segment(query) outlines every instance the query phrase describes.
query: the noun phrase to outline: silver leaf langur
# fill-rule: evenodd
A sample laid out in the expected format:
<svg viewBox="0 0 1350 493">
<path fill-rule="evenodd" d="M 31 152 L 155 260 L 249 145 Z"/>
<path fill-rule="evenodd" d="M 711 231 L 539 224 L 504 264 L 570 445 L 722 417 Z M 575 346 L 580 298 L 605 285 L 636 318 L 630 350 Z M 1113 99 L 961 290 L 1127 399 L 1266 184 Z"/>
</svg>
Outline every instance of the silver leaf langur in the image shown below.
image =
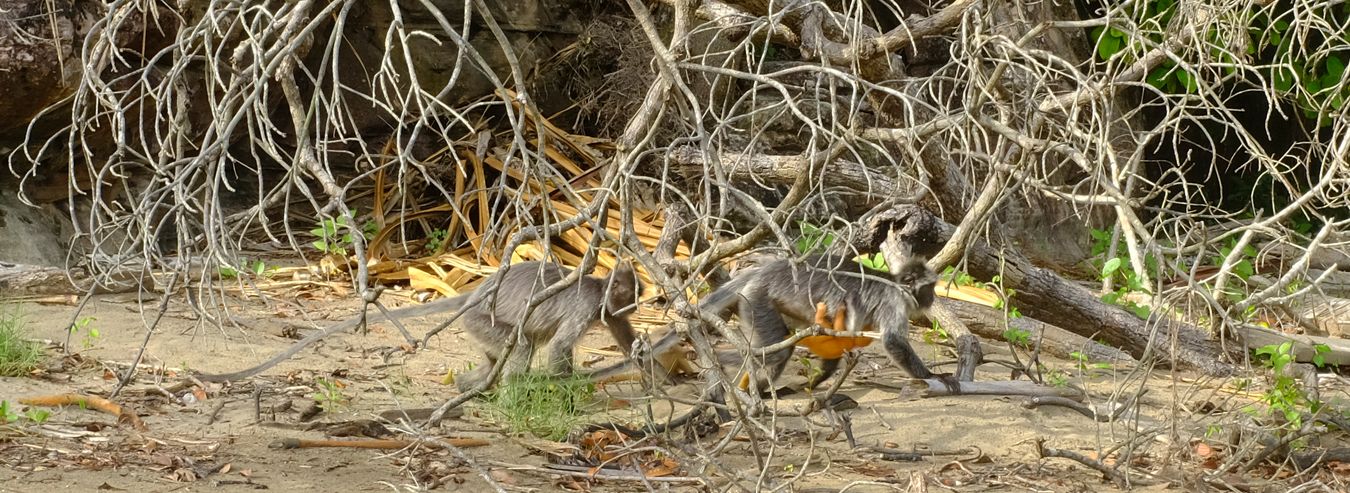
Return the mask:
<svg viewBox="0 0 1350 493">
<path fill-rule="evenodd" d="M 526 370 L 535 352 L 543 348 L 548 356 L 548 369 L 556 374 L 567 374 L 572 371 L 573 351 L 580 337 L 597 322 L 604 324 L 625 354 L 630 352 L 636 336 L 627 316 L 632 312 L 641 289 L 640 281 L 630 262 L 621 262 L 607 277 L 581 276 L 576 283 L 538 302 L 531 311 L 526 309 L 535 294 L 569 275 L 572 270 L 550 263 L 530 261 L 515 264 L 490 276 L 474 291 L 431 303 L 388 311 L 389 317 L 397 319 L 458 311 L 457 321 L 481 346 L 489 364 L 456 380 L 461 391 L 477 384 L 492 367 L 519 328 L 523 337 L 512 352 L 503 371 L 503 377 Z M 332 334 L 358 326 L 360 319 L 354 318 L 308 336 L 267 361 L 251 368 L 233 373 L 197 376 L 202 381 L 230 381 L 251 377 L 289 358 L 308 345 Z M 384 316 L 370 316 L 368 322 L 383 320 Z"/>
</svg>

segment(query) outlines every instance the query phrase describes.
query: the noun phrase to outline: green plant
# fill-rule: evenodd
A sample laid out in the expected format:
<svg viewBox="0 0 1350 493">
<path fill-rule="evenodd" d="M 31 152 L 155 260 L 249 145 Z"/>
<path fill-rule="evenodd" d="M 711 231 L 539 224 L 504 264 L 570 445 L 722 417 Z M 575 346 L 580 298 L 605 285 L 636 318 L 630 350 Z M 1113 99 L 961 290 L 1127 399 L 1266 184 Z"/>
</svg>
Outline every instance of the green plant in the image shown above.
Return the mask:
<svg viewBox="0 0 1350 493">
<path fill-rule="evenodd" d="M 5 424 L 12 423 L 18 420 L 21 416 L 11 408 L 10 402 L 4 400 L 0 400 L 0 420 Z"/>
<path fill-rule="evenodd" d="M 44 409 L 36 408 L 27 409 L 21 416 L 8 401 L 0 400 L 0 424 L 6 424 L 13 423 L 23 418 L 25 418 L 37 424 L 41 424 L 47 421 L 50 417 L 50 413 Z"/>
<path fill-rule="evenodd" d="M 1139 53 L 1145 51 L 1147 45 L 1156 46 L 1163 42 L 1164 30 L 1176 12 L 1176 0 L 1153 0 L 1146 2 L 1142 11 L 1136 10 L 1134 20 L 1138 30 L 1132 34 L 1110 26 L 1101 26 L 1093 29 L 1090 34 L 1097 44 L 1096 55 L 1102 60 L 1108 60 L 1119 54 L 1126 63 L 1133 63 Z M 1195 78 L 1187 69 L 1179 68 L 1173 60 L 1167 58 L 1146 76 L 1146 82 L 1160 90 L 1171 93 L 1194 93 L 1198 87 Z"/>
<path fill-rule="evenodd" d="M 81 341 L 84 348 L 88 349 L 94 346 L 101 334 L 97 328 L 91 325 L 96 319 L 95 317 L 87 316 L 75 322 L 69 329 L 71 334 L 83 334 Z"/>
<path fill-rule="evenodd" d="M 24 319 L 17 306 L 8 304 L 0 304 L 0 376 L 21 376 L 26 375 L 38 367 L 42 356 L 42 347 L 36 342 L 32 341 L 27 338 Z"/>
<path fill-rule="evenodd" d="M 527 372 L 513 375 L 501 382 L 486 395 L 488 410 L 505 423 L 510 431 L 528 433 L 540 438 L 559 441 L 573 429 L 586 421 L 582 407 L 592 399 L 596 387 L 583 375 L 573 375 L 561 378 L 538 372 Z"/>
<path fill-rule="evenodd" d="M 941 274 L 942 279 L 954 281 L 957 286 L 973 286 L 977 283 L 974 278 L 966 272 L 957 270 L 951 266 L 947 266 Z"/>
<path fill-rule="evenodd" d="M 805 221 L 799 221 L 800 235 L 794 244 L 794 249 L 798 255 L 821 252 L 830 247 L 837 238 L 834 234 L 810 223 Z M 884 272 L 889 272 L 884 256 L 878 252 L 874 254 L 862 254 L 852 259 L 869 269 Z"/>
<path fill-rule="evenodd" d="M 327 254 L 346 255 L 346 248 L 354 242 L 346 221 L 346 216 L 340 216 L 336 218 L 322 220 L 316 228 L 309 230 L 311 234 L 320 238 L 311 244 L 320 251 Z M 368 239 L 378 232 L 378 226 L 372 221 L 368 221 L 362 224 L 363 237 Z M 352 211 L 351 215 L 355 218 L 356 212 Z"/>
<path fill-rule="evenodd" d="M 447 230 L 442 228 L 433 230 L 428 234 L 425 246 L 426 250 L 433 252 L 439 251 L 442 245 L 443 245 L 448 234 Z"/>
<path fill-rule="evenodd" d="M 315 379 L 315 384 L 319 387 L 313 398 L 321 409 L 327 413 L 331 413 L 336 412 L 344 407 L 348 400 L 342 389 L 346 386 L 338 380 L 331 380 L 320 377 Z"/>
<path fill-rule="evenodd" d="M 1255 353 L 1272 373 L 1272 387 L 1263 393 L 1262 399 L 1266 404 L 1271 414 L 1279 414 L 1284 418 L 1287 431 L 1294 432 L 1302 428 L 1303 414 L 1306 411 L 1315 413 L 1321 408 L 1321 403 L 1307 395 L 1300 386 L 1297 379 L 1286 370 L 1289 365 L 1294 363 L 1293 342 L 1285 342 L 1278 345 L 1267 345 L 1256 349 Z M 1319 357 L 1330 350 L 1323 346 L 1314 350 Z M 1314 362 L 1320 366 L 1325 360 L 1315 357 Z"/>
<path fill-rule="evenodd" d="M 798 254 L 804 254 L 822 251 L 826 249 L 832 245 L 836 238 L 834 234 L 819 227 L 804 221 L 799 221 L 800 237 L 795 241 L 794 248 Z"/>
<path fill-rule="evenodd" d="M 995 275 L 988 284 L 986 282 L 986 287 L 1002 295 L 995 303 L 993 308 L 1000 310 L 1004 310 L 1009 319 L 1021 318 L 1023 316 L 1018 309 L 1010 303 L 1012 297 L 1016 295 L 1016 290 L 1009 288 L 1004 288 L 1002 284 L 1002 279 L 1000 275 Z"/>
<path fill-rule="evenodd" d="M 50 416 L 50 412 L 46 410 L 38 408 L 31 408 L 25 411 L 24 415 L 28 420 L 38 424 L 46 423 Z"/>
<path fill-rule="evenodd" d="M 1314 365 L 1320 368 L 1326 367 L 1325 355 L 1331 351 L 1330 347 L 1328 345 L 1319 343 L 1313 346 L 1315 353 L 1311 360 Z"/>
<path fill-rule="evenodd" d="M 823 372 L 823 368 L 819 365 L 811 358 L 807 356 L 802 356 L 797 360 L 803 365 L 808 382 L 816 380 Z M 810 391 L 814 389 L 806 389 Z"/>
<path fill-rule="evenodd" d="M 1060 388 L 1064 388 L 1068 387 L 1069 381 L 1069 374 L 1063 370 L 1054 370 L 1046 375 L 1046 383 L 1054 387 Z"/>
<path fill-rule="evenodd" d="M 929 344 L 934 344 L 936 343 L 950 340 L 950 334 L 935 320 L 933 320 L 930 327 L 925 329 L 922 335 L 924 341 Z"/>
<path fill-rule="evenodd" d="M 874 254 L 863 254 L 858 256 L 853 259 L 865 267 L 872 270 L 884 272 L 888 272 L 889 270 L 882 254 L 878 253 Z"/>
<path fill-rule="evenodd" d="M 1240 253 L 1238 261 L 1232 265 L 1231 274 L 1246 282 L 1255 272 L 1255 262 L 1258 252 L 1254 246 L 1246 245 Z M 1221 247 L 1215 255 L 1211 257 L 1211 264 L 1217 267 L 1222 267 L 1224 260 L 1236 249 L 1237 239 L 1230 239 L 1225 246 Z M 1230 283 L 1222 294 L 1226 298 L 1233 303 L 1239 301 L 1246 296 L 1239 288 Z"/>
<path fill-rule="evenodd" d="M 1270 8 L 1254 5 L 1243 10 L 1227 13 L 1226 19 L 1246 24 L 1245 53 L 1231 53 L 1227 47 L 1233 46 L 1232 33 L 1224 32 L 1227 23 L 1214 23 L 1199 35 L 1209 49 L 1210 63 L 1228 76 L 1234 76 L 1244 67 L 1261 73 L 1261 82 L 1268 82 L 1274 91 L 1299 106 L 1305 116 L 1326 127 L 1350 97 L 1350 85 L 1340 83 L 1350 59 L 1350 35 L 1342 31 L 1292 26 L 1287 19 L 1296 17 L 1287 4 Z M 1096 56 L 1103 61 L 1116 57 L 1126 64 L 1135 63 L 1138 56 L 1153 47 L 1161 45 L 1168 33 L 1166 28 L 1177 12 L 1177 0 L 1148 0 L 1139 8 L 1125 11 L 1126 18 L 1114 25 L 1094 28 L 1089 35 L 1096 41 Z M 1147 74 L 1145 82 L 1164 93 L 1195 93 L 1199 86 L 1197 75 L 1168 57 Z M 1350 7 L 1342 3 L 1311 6 L 1297 17 L 1325 22 L 1327 26 L 1344 26 L 1350 19 Z M 1304 46 L 1321 46 L 1320 50 L 1305 50 Z M 1182 54 L 1183 61 L 1196 55 Z M 1127 26 L 1134 29 L 1131 33 L 1121 29 Z"/>
<path fill-rule="evenodd" d="M 1123 241 L 1117 241 L 1114 257 L 1106 258 L 1111 251 L 1112 232 L 1105 230 L 1093 229 L 1090 233 L 1093 238 L 1092 254 L 1101 261 L 1099 275 L 1101 280 L 1112 279 L 1118 286 L 1114 291 L 1103 294 L 1101 298 L 1103 302 L 1123 307 L 1140 318 L 1147 319 L 1152 311 L 1148 307 L 1140 305 L 1125 297 L 1128 293 L 1146 291 L 1140 276 L 1129 263 Z M 1151 255 L 1145 257 L 1145 268 L 1153 272 L 1158 272 L 1156 259 Z"/>
<path fill-rule="evenodd" d="M 1026 330 L 1013 328 L 1009 328 L 1002 332 L 1003 338 L 1010 343 L 1028 350 L 1031 344 L 1030 339 L 1031 333 Z"/>
<path fill-rule="evenodd" d="M 1074 361 L 1077 368 L 1081 371 L 1085 371 L 1089 369 L 1108 369 L 1112 366 L 1107 363 L 1091 363 L 1089 357 L 1084 353 L 1077 351 L 1070 352 L 1070 358 Z"/>
<path fill-rule="evenodd" d="M 265 262 L 261 260 L 254 260 L 245 263 L 246 267 L 255 277 L 263 277 L 269 273 L 272 269 L 266 266 Z M 221 278 L 227 280 L 238 278 L 239 271 L 231 267 L 226 266 L 218 268 L 218 273 Z"/>
</svg>

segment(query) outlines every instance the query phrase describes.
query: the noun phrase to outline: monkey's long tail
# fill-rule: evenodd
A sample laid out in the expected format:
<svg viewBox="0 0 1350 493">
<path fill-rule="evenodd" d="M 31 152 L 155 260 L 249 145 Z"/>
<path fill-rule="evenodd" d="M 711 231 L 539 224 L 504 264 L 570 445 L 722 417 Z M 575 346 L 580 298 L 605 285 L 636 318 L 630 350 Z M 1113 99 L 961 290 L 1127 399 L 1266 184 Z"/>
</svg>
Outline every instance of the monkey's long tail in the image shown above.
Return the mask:
<svg viewBox="0 0 1350 493">
<path fill-rule="evenodd" d="M 362 319 L 358 316 L 309 335 L 267 361 L 248 369 L 226 374 L 200 374 L 196 377 L 201 381 L 220 382 L 240 380 L 254 376 L 288 359 L 309 345 L 333 334 L 356 327 Z M 400 319 L 449 311 L 458 311 L 473 293 L 468 293 L 420 305 L 390 310 L 387 317 L 379 313 L 371 314 L 366 317 L 367 323 L 383 321 L 389 318 Z"/>
<path fill-rule="evenodd" d="M 700 300 L 698 309 L 713 313 L 722 318 L 727 319 L 726 311 L 738 304 L 742 297 L 742 293 L 755 277 L 760 267 L 745 270 L 731 280 Z"/>
<path fill-rule="evenodd" d="M 725 319 L 730 315 L 725 312 L 737 304 L 741 298 L 740 294 L 750 282 L 758 268 L 745 270 L 730 281 L 726 283 L 700 301 L 698 308 Z M 608 379 L 632 370 L 635 366 L 630 358 L 607 367 L 585 374 L 592 381 L 600 381 Z M 651 354 L 658 355 L 663 353 L 674 345 L 682 340 L 680 333 L 672 329 L 660 339 L 653 343 Z M 725 358 L 719 355 L 719 360 Z"/>
<path fill-rule="evenodd" d="M 608 380 L 628 372 L 636 370 L 636 365 L 632 358 L 625 358 L 624 360 L 613 364 L 584 374 L 590 381 L 595 382 Z M 671 349 L 683 339 L 677 330 L 670 330 L 659 339 L 653 343 L 649 354 L 654 357 L 663 354 Z"/>
</svg>

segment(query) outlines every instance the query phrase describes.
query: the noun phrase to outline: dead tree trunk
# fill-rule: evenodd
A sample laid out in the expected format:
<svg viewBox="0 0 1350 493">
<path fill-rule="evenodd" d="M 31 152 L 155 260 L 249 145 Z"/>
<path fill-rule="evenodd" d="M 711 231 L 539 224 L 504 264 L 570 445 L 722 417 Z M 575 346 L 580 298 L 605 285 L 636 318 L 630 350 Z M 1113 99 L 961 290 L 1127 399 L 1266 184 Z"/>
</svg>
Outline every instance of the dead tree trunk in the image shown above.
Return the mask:
<svg viewBox="0 0 1350 493">
<path fill-rule="evenodd" d="M 1091 291 L 1058 275 L 1053 271 L 1035 266 L 1025 257 L 1013 250 L 999 250 L 982 240 L 975 240 L 966 249 L 967 271 L 975 277 L 985 279 L 1000 276 L 1005 287 L 1014 289 L 1017 293 L 1012 302 L 1023 314 L 1063 328 L 1079 335 L 1120 347 L 1141 362 L 1156 361 L 1193 368 L 1210 375 L 1225 375 L 1234 372 L 1231 355 L 1225 354 L 1204 330 L 1190 324 L 1156 315 L 1144 321 L 1123 308 L 1104 303 Z M 903 237 L 921 248 L 920 253 L 932 253 L 951 236 L 956 228 L 918 206 L 902 205 L 882 220 L 904 221 L 904 225 L 899 228 Z M 931 252 L 924 252 L 925 245 Z"/>
</svg>

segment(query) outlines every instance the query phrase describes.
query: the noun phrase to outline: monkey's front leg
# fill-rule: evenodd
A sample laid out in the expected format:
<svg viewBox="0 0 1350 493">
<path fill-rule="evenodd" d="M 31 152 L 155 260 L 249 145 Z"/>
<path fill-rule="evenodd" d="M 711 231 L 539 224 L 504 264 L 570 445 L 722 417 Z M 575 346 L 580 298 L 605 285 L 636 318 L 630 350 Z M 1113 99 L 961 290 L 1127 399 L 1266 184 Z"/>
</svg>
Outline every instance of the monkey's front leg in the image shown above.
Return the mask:
<svg viewBox="0 0 1350 493">
<path fill-rule="evenodd" d="M 934 374 L 929 370 L 908 342 L 906 331 L 896 329 L 892 327 L 888 327 L 883 330 L 882 336 L 885 350 L 892 360 L 914 378 L 923 379 L 936 378 L 944 384 L 952 394 L 960 394 L 960 382 L 951 373 Z"/>
</svg>

